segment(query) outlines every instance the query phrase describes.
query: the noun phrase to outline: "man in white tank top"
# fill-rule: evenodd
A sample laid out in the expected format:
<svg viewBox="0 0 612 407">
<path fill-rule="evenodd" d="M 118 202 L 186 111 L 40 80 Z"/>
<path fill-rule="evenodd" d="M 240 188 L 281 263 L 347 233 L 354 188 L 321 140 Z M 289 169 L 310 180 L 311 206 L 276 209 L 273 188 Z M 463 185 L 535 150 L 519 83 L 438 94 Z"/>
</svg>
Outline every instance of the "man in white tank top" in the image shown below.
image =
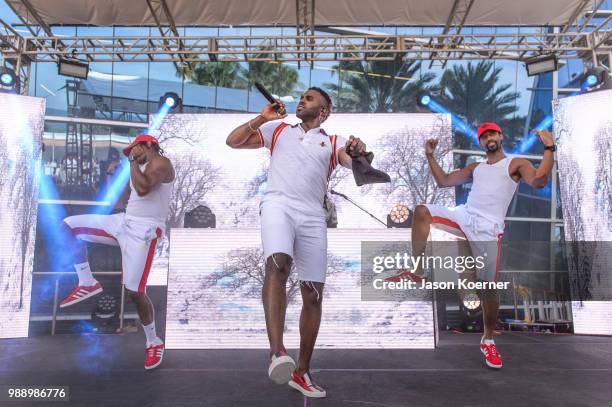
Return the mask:
<svg viewBox="0 0 612 407">
<path fill-rule="evenodd" d="M 469 243 L 472 257 L 485 256 L 484 267 L 477 270 L 476 278 L 481 281 L 496 282 L 499 276 L 499 259 L 504 226 L 504 219 L 509 205 L 521 180 L 536 188 L 546 187 L 553 166 L 555 146 L 552 135 L 547 131 L 535 131 L 545 148 L 544 155 L 540 165 L 537 169 L 526 158 L 513 158 L 505 156 L 502 146 L 503 137 L 501 128 L 495 123 L 487 122 L 480 126 L 477 132 L 480 145 L 486 152 L 486 161 L 472 164 L 447 174 L 439 165 L 434 157 L 434 152 L 438 143 L 438 139 L 431 139 L 426 142 L 426 156 L 434 178 L 439 187 L 452 187 L 472 182 L 472 186 L 466 204 L 451 208 L 432 204 L 417 205 L 415 209 L 412 230 L 413 257 L 424 254 L 427 239 L 432 225 L 464 237 Z M 489 367 L 502 368 L 502 361 L 493 340 L 499 306 L 499 295 L 497 290 L 482 290 L 480 297 L 483 309 L 484 335 L 481 341 L 481 350 Z M 395 281 L 405 277 L 417 282 L 423 279 L 423 272 L 422 268 L 413 273 L 405 272 L 388 280 Z"/>
<path fill-rule="evenodd" d="M 276 109 L 284 106 L 280 102 L 266 106 L 259 116 L 233 130 L 226 140 L 230 147 L 239 149 L 268 148 L 271 154 L 267 188 L 260 207 L 262 244 L 266 260 L 263 293 L 263 302 L 270 347 L 269 378 L 280 384 L 286 383 L 306 396 L 318 398 L 327 396 L 325 390 L 315 384 L 309 371 L 311 359 L 321 319 L 322 300 L 327 264 L 327 229 L 323 204 L 329 178 L 338 163 L 348 168 L 352 167 L 352 161 L 345 148 L 354 148 L 361 153 L 365 153 L 365 146 L 358 138 L 350 137 L 348 141 L 338 136 L 328 136 L 320 126 L 331 113 L 331 99 L 322 89 L 313 87 L 305 91 L 299 100 L 296 115 L 303 122 L 294 126 L 277 121 L 287 115 L 278 113 Z M 301 344 L 298 364 L 288 355 L 283 343 L 283 333 L 287 299 L 286 294 L 286 283 L 294 260 L 297 270 L 303 303 L 300 325 Z"/>
<path fill-rule="evenodd" d="M 63 227 L 69 240 L 69 245 L 72 249 L 79 281 L 78 285 L 60 305 L 60 309 L 75 304 L 100 293 L 103 289 L 101 285 L 93 276 L 87 258 L 86 242 L 106 244 L 120 247 L 122 258 L 122 279 L 129 296 L 135 303 L 146 337 L 145 360 L 145 369 L 153 369 L 160 364 L 163 357 L 164 345 L 161 339 L 156 335 L 153 306 L 145 291 L 146 284 L 155 252 L 156 245 L 164 232 L 175 175 L 171 162 L 164 156 L 158 142 L 154 137 L 144 134 L 137 137 L 124 151 L 130 162 L 130 182 L 121 198 L 128 199 L 125 213 L 106 215 L 91 214 L 72 216 L 64 219 Z"/>
</svg>

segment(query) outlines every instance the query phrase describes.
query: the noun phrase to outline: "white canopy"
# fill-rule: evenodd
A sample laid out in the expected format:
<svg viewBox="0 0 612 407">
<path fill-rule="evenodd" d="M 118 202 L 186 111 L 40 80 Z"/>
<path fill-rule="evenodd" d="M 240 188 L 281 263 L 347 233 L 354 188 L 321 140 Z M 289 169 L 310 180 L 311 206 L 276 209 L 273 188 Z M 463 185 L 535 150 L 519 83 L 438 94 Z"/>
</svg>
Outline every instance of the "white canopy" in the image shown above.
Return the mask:
<svg viewBox="0 0 612 407">
<path fill-rule="evenodd" d="M 446 24 L 455 2 L 459 0 L 316 0 L 315 22 L 317 26 L 341 25 L 354 26 L 404 25 L 429 26 Z M 32 23 L 37 23 L 27 6 L 31 7 L 46 25 L 61 25 L 133 26 L 156 25 L 146 0 L 5 0 L 19 16 Z M 176 26 L 209 26 L 232 25 L 272 26 L 277 25 L 296 26 L 296 0 L 165 0 Z M 585 0 L 475 0 L 468 14 L 464 25 L 496 25 L 500 26 L 519 25 L 541 26 L 546 25 L 564 25 L 573 17 L 575 12 L 585 8 Z M 161 24 L 168 24 L 163 16 Z"/>
</svg>

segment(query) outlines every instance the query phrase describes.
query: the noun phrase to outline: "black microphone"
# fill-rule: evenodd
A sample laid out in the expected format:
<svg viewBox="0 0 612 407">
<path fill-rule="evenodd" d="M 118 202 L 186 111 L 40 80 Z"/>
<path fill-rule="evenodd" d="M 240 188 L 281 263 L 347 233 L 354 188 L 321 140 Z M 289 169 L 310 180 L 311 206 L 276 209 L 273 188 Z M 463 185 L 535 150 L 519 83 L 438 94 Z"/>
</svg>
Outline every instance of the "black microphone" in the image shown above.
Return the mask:
<svg viewBox="0 0 612 407">
<path fill-rule="evenodd" d="M 259 82 L 255 82 L 254 84 L 257 89 L 269 102 L 273 104 L 278 102 L 272 95 L 264 86 L 264 85 Z M 280 105 L 276 105 L 275 109 L 278 113 L 282 115 L 286 114 L 286 111 L 284 107 Z"/>
</svg>

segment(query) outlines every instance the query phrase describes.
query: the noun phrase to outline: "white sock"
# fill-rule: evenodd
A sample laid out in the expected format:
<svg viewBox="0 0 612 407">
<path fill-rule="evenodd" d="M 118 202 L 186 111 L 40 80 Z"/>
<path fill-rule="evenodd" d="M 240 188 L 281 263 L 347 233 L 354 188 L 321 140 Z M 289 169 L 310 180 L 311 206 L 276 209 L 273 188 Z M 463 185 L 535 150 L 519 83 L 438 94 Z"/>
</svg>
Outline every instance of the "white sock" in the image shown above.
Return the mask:
<svg viewBox="0 0 612 407">
<path fill-rule="evenodd" d="M 153 344 L 156 345 L 163 343 L 157 336 L 156 333 L 155 325 L 155 321 L 148 325 L 142 325 L 146 336 L 147 347 L 148 346 Z"/>
<path fill-rule="evenodd" d="M 80 286 L 91 286 L 97 283 L 97 282 L 93 276 L 88 261 L 83 263 L 75 264 L 74 266 L 76 270 L 78 277 Z"/>
<path fill-rule="evenodd" d="M 487 339 L 483 337 L 481 342 L 487 345 L 491 345 L 494 344 L 494 340 L 492 339 Z"/>
</svg>

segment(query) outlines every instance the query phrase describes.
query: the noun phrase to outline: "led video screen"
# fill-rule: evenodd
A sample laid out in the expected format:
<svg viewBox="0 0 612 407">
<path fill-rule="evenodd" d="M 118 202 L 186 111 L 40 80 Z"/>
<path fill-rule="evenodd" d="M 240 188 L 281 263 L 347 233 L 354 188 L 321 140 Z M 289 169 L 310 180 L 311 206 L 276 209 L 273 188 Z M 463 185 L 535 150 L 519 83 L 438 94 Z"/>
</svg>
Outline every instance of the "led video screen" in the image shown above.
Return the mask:
<svg viewBox="0 0 612 407">
<path fill-rule="evenodd" d="M 556 100 L 553 105 L 555 117 L 554 127 L 558 140 L 558 163 L 565 238 L 573 252 L 568 262 L 573 299 L 581 299 L 572 303 L 575 332 L 589 334 L 612 334 L 612 304 L 610 300 L 612 293 L 612 253 L 610 249 L 612 245 L 612 116 L 609 111 L 612 104 L 612 89 Z"/>
<path fill-rule="evenodd" d="M 0 338 L 26 337 L 28 332 L 33 259 L 37 213 L 38 191 L 42 136 L 44 125 L 45 99 L 0 93 L 0 178 L 0 224 L 2 229 L 0 235 Z"/>
<path fill-rule="evenodd" d="M 174 349 L 199 349 L 268 348 L 268 343 L 261 297 L 265 262 L 261 248 L 260 231 L 256 229 L 231 230 L 191 229 L 175 229 L 171 237 L 166 328 L 166 347 Z M 361 294 L 361 241 L 409 241 L 410 229 L 381 229 L 328 229 L 328 269 L 324 293 L 322 322 L 316 345 L 321 348 L 434 348 L 434 314 L 433 301 L 363 301 Z M 288 302 L 284 338 L 287 348 L 299 348 L 299 320 L 302 301 L 298 282 L 294 270 L 287 284 Z"/>
<path fill-rule="evenodd" d="M 208 207 L 215 216 L 216 228 L 259 228 L 259 204 L 265 190 L 270 155 L 268 149 L 242 150 L 232 149 L 226 145 L 226 138 L 233 129 L 253 118 L 255 114 L 171 114 L 164 117 L 157 129 L 152 132 L 161 142 L 166 154 L 173 162 L 176 172 L 176 181 L 168 222 L 168 229 L 183 227 L 184 214 L 200 205 Z M 436 186 L 424 155 L 424 142 L 431 137 L 441 139 L 438 148 L 440 165 L 446 170 L 452 170 L 452 138 L 450 116 L 445 114 L 333 114 L 322 126 L 328 134 L 360 137 L 375 155 L 373 166 L 389 173 L 392 183 L 357 187 L 351 171 L 338 166 L 330 181 L 330 189 L 343 194 L 384 222 L 391 208 L 399 202 L 411 208 L 423 202 L 454 205 L 454 188 L 441 189 Z M 338 228 L 382 228 L 380 223 L 348 201 L 336 195 L 329 195 L 337 208 Z M 165 285 L 167 280 L 168 241 L 164 241 L 159 247 L 149 280 L 150 284 Z M 283 121 L 293 124 L 300 121 L 293 114 Z"/>
</svg>

